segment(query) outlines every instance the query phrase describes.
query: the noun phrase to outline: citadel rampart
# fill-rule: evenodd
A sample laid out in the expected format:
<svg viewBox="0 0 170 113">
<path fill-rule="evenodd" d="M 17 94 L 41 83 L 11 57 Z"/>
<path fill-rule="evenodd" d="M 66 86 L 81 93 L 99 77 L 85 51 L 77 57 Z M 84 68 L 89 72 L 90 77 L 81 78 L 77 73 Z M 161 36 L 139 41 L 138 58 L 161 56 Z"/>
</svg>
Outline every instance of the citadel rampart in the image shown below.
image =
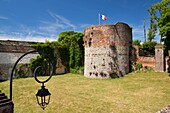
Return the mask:
<svg viewBox="0 0 170 113">
<path fill-rule="evenodd" d="M 9 41 L 11 40 L 5 41 L 1 40 L 0 43 L 0 80 L 5 80 L 9 79 L 9 77 L 11 73 L 12 68 L 14 64 L 20 56 L 21 56 L 25 53 L 31 50 L 33 50 L 35 49 L 31 47 L 30 43 L 26 42 L 18 41 Z M 21 64 L 25 64 L 30 62 L 30 59 L 34 58 L 39 54 L 31 54 L 27 56 L 23 58 L 24 59 L 19 62 Z"/>
<path fill-rule="evenodd" d="M 6 41 L 0 40 L 0 81 L 8 80 L 11 73 L 12 68 L 14 64 L 18 59 L 20 57 L 25 53 L 31 50 L 34 50 L 34 48 L 32 48 L 31 44 L 35 42 L 16 41 L 12 41 L 10 40 Z M 35 58 L 40 54 L 36 53 L 32 53 L 34 54 L 29 54 L 22 58 L 22 60 L 20 60 L 18 66 L 21 64 L 25 64 L 25 66 L 23 66 L 24 71 L 27 77 L 29 76 L 33 76 L 32 72 L 27 68 L 28 65 L 26 64 L 29 64 L 31 59 L 34 58 Z M 57 61 L 56 66 L 57 67 L 55 71 L 56 74 L 62 74 L 66 72 L 65 70 L 65 66 L 62 63 L 60 58 L 58 57 Z M 58 52 L 57 48 L 55 48 L 54 53 L 56 56 L 58 53 Z"/>
<path fill-rule="evenodd" d="M 118 23 L 114 25 L 102 25 L 92 26 L 85 29 L 84 44 L 85 42 L 85 67 L 84 74 L 86 77 L 97 78 L 110 78 L 119 77 L 129 73 L 130 67 L 130 61 L 132 42 L 132 30 L 127 24 L 123 23 Z"/>
</svg>

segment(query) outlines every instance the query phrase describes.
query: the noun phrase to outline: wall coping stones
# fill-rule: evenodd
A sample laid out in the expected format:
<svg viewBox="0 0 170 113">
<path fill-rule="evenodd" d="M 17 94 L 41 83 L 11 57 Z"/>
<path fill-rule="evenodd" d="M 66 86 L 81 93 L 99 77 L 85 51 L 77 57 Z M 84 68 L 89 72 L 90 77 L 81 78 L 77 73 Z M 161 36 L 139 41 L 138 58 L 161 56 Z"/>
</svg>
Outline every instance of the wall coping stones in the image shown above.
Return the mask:
<svg viewBox="0 0 170 113">
<path fill-rule="evenodd" d="M 13 53 L 24 53 L 30 50 L 34 50 L 34 48 L 30 45 L 37 42 L 33 42 L 19 41 L 5 40 L 0 40 L 0 52 Z"/>
</svg>

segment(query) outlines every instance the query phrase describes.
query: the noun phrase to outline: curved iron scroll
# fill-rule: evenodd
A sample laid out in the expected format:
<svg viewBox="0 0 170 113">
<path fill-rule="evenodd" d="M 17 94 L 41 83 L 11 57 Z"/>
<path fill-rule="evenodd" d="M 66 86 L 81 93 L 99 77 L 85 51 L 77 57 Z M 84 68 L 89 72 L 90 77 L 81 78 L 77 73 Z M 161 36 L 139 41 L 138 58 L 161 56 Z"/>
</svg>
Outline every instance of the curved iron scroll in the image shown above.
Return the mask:
<svg viewBox="0 0 170 113">
<path fill-rule="evenodd" d="M 42 54 L 47 56 L 49 55 L 44 54 L 44 53 L 37 50 L 32 50 L 24 54 L 20 57 L 19 58 L 15 63 L 12 69 L 10 77 L 10 100 L 12 100 L 12 87 L 13 79 L 14 71 L 19 61 L 25 56 L 29 54 L 39 52 L 37 53 Z M 49 78 L 47 80 L 43 81 L 38 80 L 37 78 L 37 74 L 36 73 L 38 69 L 42 67 L 43 66 L 38 66 L 34 71 L 34 77 L 36 81 L 43 84 L 51 79 L 53 72 L 53 66 L 51 62 L 50 61 L 49 59 L 49 64 L 50 64 L 52 68 L 51 67 L 51 72 L 49 74 Z"/>
</svg>

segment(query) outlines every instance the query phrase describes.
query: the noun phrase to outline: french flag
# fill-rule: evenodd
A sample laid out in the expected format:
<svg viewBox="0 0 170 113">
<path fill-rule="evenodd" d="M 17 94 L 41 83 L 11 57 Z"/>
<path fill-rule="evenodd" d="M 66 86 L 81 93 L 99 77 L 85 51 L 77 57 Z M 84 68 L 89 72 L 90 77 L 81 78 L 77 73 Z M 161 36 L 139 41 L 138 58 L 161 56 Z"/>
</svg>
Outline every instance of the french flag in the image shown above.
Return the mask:
<svg viewBox="0 0 170 113">
<path fill-rule="evenodd" d="M 107 17 L 104 15 L 100 15 L 100 18 L 103 20 L 107 20 Z"/>
</svg>

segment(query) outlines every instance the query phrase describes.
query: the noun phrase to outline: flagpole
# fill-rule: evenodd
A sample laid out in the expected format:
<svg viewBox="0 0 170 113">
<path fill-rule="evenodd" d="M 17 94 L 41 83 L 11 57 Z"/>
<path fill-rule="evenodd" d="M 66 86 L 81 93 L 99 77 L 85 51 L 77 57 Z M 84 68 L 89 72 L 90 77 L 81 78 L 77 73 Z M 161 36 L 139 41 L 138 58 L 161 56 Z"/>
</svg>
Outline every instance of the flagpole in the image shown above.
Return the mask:
<svg viewBox="0 0 170 113">
<path fill-rule="evenodd" d="M 98 14 L 98 22 L 100 26 L 100 14 Z"/>
</svg>

